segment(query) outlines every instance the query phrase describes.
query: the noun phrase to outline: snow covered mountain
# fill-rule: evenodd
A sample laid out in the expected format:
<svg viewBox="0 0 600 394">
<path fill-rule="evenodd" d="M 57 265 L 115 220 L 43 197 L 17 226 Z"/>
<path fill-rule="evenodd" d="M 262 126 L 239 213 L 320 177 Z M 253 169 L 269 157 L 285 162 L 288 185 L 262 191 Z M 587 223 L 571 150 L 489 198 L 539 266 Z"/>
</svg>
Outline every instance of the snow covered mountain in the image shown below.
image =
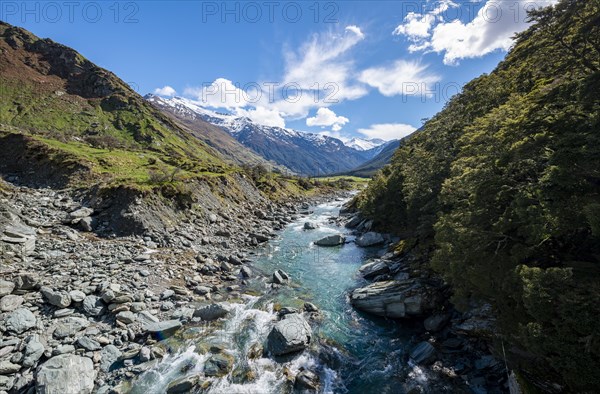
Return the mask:
<svg viewBox="0 0 600 394">
<path fill-rule="evenodd" d="M 190 100 L 181 97 L 165 98 L 153 95 L 147 95 L 146 99 L 162 110 L 176 116 L 183 117 L 198 117 L 225 130 L 239 142 L 267 160 L 272 161 L 302 175 L 317 176 L 343 172 L 355 168 L 377 154 L 370 150 L 358 149 L 345 145 L 341 140 L 323 135 L 298 131 L 290 129 L 256 124 L 248 118 L 215 112 L 207 109 Z"/>
<path fill-rule="evenodd" d="M 345 145 L 359 151 L 367 151 L 378 147 L 386 143 L 386 141 L 381 139 L 364 139 L 355 137 L 345 143 Z"/>
</svg>

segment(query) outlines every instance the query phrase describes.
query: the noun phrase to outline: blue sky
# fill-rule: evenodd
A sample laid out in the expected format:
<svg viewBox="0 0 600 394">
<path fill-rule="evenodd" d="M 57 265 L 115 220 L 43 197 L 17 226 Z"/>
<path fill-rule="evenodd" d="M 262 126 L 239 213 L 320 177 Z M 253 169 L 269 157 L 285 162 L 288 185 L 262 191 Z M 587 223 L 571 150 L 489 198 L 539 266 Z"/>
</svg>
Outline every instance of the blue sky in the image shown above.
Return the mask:
<svg viewBox="0 0 600 394">
<path fill-rule="evenodd" d="M 157 92 L 167 96 L 174 94 L 198 101 L 202 105 L 248 116 L 258 122 L 349 138 L 353 136 L 390 139 L 405 135 L 421 125 L 421 119 L 431 117 L 442 108 L 447 99 L 472 78 L 491 71 L 505 55 L 514 33 L 527 27 L 525 9 L 550 4 L 555 0 L 407 1 L 288 1 L 224 2 L 220 1 L 28 2 L 3 0 L 0 4 L 0 19 L 72 47 L 97 64 L 112 71 L 142 94 Z"/>
</svg>

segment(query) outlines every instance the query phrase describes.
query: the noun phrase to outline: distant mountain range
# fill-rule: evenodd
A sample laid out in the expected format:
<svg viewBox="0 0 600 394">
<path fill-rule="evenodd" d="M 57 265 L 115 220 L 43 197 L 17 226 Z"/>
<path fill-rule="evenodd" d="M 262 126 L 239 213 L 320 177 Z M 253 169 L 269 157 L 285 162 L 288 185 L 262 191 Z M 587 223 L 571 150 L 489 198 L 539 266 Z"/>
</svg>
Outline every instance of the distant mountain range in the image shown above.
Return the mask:
<svg viewBox="0 0 600 394">
<path fill-rule="evenodd" d="M 316 176 L 349 172 L 377 156 L 390 143 L 379 139 L 367 139 L 353 138 L 345 143 L 339 139 L 319 134 L 298 131 L 290 129 L 257 124 L 248 118 L 221 113 L 204 108 L 191 100 L 179 97 L 166 98 L 150 94 L 144 97 L 156 107 L 196 132 L 208 144 L 221 152 L 224 148 L 210 141 L 217 135 L 226 141 L 224 135 L 207 126 L 208 123 L 223 130 L 240 144 L 266 160 L 301 175 Z M 231 147 L 238 146 L 230 142 Z"/>
</svg>

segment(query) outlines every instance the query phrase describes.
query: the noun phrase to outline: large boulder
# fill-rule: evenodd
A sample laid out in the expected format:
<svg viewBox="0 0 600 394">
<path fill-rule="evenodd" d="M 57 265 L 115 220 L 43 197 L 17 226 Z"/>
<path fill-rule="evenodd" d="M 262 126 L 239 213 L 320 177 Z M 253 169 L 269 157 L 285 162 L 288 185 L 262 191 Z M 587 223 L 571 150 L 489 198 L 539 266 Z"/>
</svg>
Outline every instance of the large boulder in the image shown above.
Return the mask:
<svg viewBox="0 0 600 394">
<path fill-rule="evenodd" d="M 437 298 L 437 293 L 435 289 L 431 287 L 423 285 L 413 280 L 408 280 L 398 281 L 394 280 L 390 281 L 376 282 L 365 287 L 354 290 L 350 296 L 350 301 L 353 306 L 359 310 L 379 316 L 391 318 L 402 318 L 414 316 L 421 316 L 434 309 Z"/>
<path fill-rule="evenodd" d="M 92 360 L 86 357 L 82 357 L 71 354 L 65 354 L 53 357 L 40 366 L 37 371 L 36 388 L 36 392 L 40 394 L 53 394 L 57 393 L 66 394 L 87 394 L 93 391 L 96 374 Z"/>
<path fill-rule="evenodd" d="M 267 348 L 273 355 L 277 356 L 291 353 L 303 350 L 307 347 L 311 340 L 312 335 L 312 331 L 309 325 L 303 317 L 296 313 L 285 315 L 273 328 L 269 334 L 267 340 Z"/>
<path fill-rule="evenodd" d="M 319 225 L 313 222 L 305 222 L 303 226 L 303 229 L 306 230 L 313 230 L 318 228 L 319 226 Z"/>
<path fill-rule="evenodd" d="M 344 236 L 341 234 L 335 234 L 323 238 L 319 240 L 314 242 L 316 244 L 315 245 L 328 247 L 332 246 L 336 246 L 344 244 L 346 240 Z"/>
<path fill-rule="evenodd" d="M 371 279 L 383 274 L 389 273 L 390 271 L 389 266 L 387 261 L 381 260 L 375 260 L 365 264 L 359 268 L 359 271 L 365 279 Z"/>
<path fill-rule="evenodd" d="M 383 244 L 385 241 L 384 237 L 379 233 L 373 232 L 367 232 L 356 239 L 355 242 L 358 246 L 363 247 L 368 247 Z"/>
<path fill-rule="evenodd" d="M 273 273 L 272 279 L 273 283 L 282 285 L 287 283 L 291 280 L 290 279 L 289 275 L 284 271 L 280 269 L 279 269 Z"/>
</svg>

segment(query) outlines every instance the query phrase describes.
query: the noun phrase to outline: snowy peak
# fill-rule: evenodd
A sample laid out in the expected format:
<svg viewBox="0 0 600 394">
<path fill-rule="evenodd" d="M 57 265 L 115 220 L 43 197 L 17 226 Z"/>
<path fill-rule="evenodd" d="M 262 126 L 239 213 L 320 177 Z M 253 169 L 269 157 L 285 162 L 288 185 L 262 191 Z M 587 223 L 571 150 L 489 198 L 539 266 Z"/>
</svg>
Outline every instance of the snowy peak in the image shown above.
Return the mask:
<svg viewBox="0 0 600 394">
<path fill-rule="evenodd" d="M 365 151 L 373 149 L 382 145 L 386 143 L 386 141 L 379 139 L 363 139 L 355 137 L 345 143 L 345 145 L 351 148 L 355 149 L 359 151 Z"/>
<path fill-rule="evenodd" d="M 339 139 L 319 134 L 298 131 L 291 129 L 258 124 L 246 117 L 242 117 L 235 114 L 225 114 L 210 110 L 201 106 L 198 102 L 180 97 L 169 98 L 159 97 L 155 95 L 147 95 L 146 99 L 156 105 L 174 113 L 181 117 L 193 120 L 199 119 L 219 127 L 236 139 L 240 143 L 265 159 L 286 167 L 299 174 L 317 176 L 347 171 L 356 167 L 372 157 L 371 151 L 365 151 L 364 146 L 360 150 L 347 146 Z"/>
</svg>

